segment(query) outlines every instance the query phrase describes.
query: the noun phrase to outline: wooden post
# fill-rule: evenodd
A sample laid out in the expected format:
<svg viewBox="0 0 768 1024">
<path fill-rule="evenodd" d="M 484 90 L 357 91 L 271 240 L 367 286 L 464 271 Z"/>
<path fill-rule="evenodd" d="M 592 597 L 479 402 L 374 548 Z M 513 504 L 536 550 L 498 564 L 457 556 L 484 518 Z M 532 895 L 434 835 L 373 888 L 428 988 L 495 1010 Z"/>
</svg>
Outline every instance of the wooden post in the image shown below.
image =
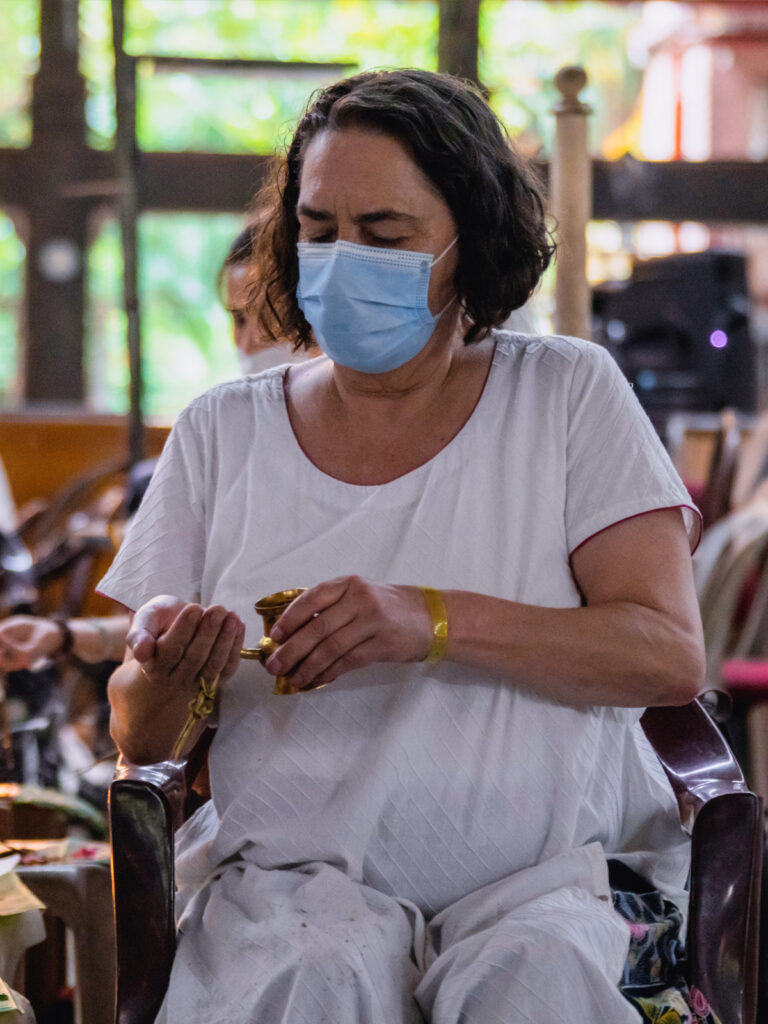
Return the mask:
<svg viewBox="0 0 768 1024">
<path fill-rule="evenodd" d="M 564 67 L 556 74 L 555 83 L 561 94 L 561 100 L 555 108 L 556 128 L 550 171 L 550 210 L 556 221 L 556 233 L 559 245 L 556 265 L 555 288 L 555 329 L 557 333 L 590 338 L 590 290 L 586 273 L 586 228 L 591 215 L 592 175 L 588 143 L 588 119 L 592 108 L 581 102 L 578 95 L 587 83 L 586 73 L 580 67 Z"/>
<path fill-rule="evenodd" d="M 85 147 L 85 84 L 78 68 L 78 0 L 42 0 L 40 11 L 41 61 L 32 86 L 33 137 L 26 169 L 28 227 L 25 236 L 27 251 L 27 280 L 25 298 L 25 343 L 24 391 L 27 402 L 50 401 L 79 404 L 83 398 L 82 345 L 85 298 L 86 228 L 87 202 L 64 195 L 61 183 L 81 179 Z"/>
<path fill-rule="evenodd" d="M 124 0 L 111 0 L 111 6 L 115 68 L 116 126 L 115 159 L 119 191 L 119 205 L 123 260 L 123 292 L 126 317 L 130 380 L 129 389 L 129 461 L 132 465 L 144 458 L 145 444 L 143 414 L 143 390 L 141 348 L 141 326 L 138 287 L 138 156 L 136 140 L 136 88 L 135 61 L 124 51 Z"/>
<path fill-rule="evenodd" d="M 479 12 L 480 0 L 439 0 L 438 65 L 439 71 L 459 76 L 478 83 Z"/>
</svg>

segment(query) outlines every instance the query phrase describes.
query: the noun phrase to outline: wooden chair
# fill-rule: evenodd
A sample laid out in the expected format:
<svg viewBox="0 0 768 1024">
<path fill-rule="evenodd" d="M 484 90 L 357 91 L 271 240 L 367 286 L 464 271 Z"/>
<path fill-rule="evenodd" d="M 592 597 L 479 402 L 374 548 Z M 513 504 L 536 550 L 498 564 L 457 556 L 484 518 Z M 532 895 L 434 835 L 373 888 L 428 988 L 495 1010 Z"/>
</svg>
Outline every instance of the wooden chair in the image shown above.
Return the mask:
<svg viewBox="0 0 768 1024">
<path fill-rule="evenodd" d="M 721 415 L 720 427 L 716 434 L 714 450 L 706 483 L 699 501 L 699 505 L 705 528 L 718 521 L 732 509 L 732 494 L 735 476 L 737 471 L 742 440 L 741 433 L 735 413 L 731 410 L 725 410 Z"/>
<path fill-rule="evenodd" d="M 647 709 L 641 723 L 657 753 L 678 798 L 683 823 L 692 833 L 691 903 L 688 932 L 688 981 L 706 995 L 723 1024 L 756 1024 L 758 969 L 758 930 L 763 838 L 762 802 L 748 790 L 742 774 L 720 732 L 697 701 L 683 707 Z M 198 774 L 212 736 L 209 729 L 189 762 L 169 762 L 140 768 L 121 762 L 110 792 L 113 885 L 117 942 L 117 991 L 116 1024 L 151 1024 L 164 997 L 175 949 L 173 835 L 196 800 L 191 784 Z"/>
</svg>

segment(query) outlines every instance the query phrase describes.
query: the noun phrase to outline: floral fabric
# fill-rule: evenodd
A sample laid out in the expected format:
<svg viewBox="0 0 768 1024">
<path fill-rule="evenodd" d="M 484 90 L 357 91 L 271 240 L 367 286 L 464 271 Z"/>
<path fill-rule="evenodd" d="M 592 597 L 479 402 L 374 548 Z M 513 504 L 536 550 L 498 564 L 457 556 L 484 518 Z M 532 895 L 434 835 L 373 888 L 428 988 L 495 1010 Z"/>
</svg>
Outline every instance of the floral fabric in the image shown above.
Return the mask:
<svg viewBox="0 0 768 1024">
<path fill-rule="evenodd" d="M 657 891 L 644 892 L 613 888 L 614 909 L 630 924 L 630 947 L 619 987 L 623 994 L 640 1013 L 643 1024 L 721 1024 L 702 993 L 694 987 L 689 989 L 684 977 L 684 943 L 681 935 L 683 920 L 679 908 Z M 623 866 L 611 862 L 613 872 L 619 871 L 623 877 L 620 884 L 628 884 L 633 889 L 648 888 L 648 884 Z"/>
</svg>

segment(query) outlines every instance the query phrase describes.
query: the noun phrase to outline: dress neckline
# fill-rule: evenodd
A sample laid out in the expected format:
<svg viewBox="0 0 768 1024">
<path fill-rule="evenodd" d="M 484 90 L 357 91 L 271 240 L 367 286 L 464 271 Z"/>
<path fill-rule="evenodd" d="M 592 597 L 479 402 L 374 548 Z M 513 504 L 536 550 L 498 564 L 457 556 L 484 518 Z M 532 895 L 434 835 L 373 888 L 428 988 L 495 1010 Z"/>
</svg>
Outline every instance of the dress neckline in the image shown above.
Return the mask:
<svg viewBox="0 0 768 1024">
<path fill-rule="evenodd" d="M 479 396 L 468 416 L 447 443 L 428 460 L 389 481 L 371 484 L 357 484 L 332 475 L 319 467 L 308 455 L 296 436 L 288 409 L 287 388 L 287 375 L 291 366 L 285 367 L 280 378 L 279 398 L 281 425 L 285 436 L 285 443 L 291 446 L 299 461 L 304 463 L 309 472 L 332 485 L 365 494 L 386 488 L 395 489 L 399 486 L 404 486 L 423 473 L 431 471 L 440 463 L 448 460 L 463 447 L 464 439 L 479 419 L 483 416 L 490 401 L 489 396 L 492 390 L 492 380 L 496 377 L 495 368 L 499 349 L 497 332 L 492 332 L 493 348 L 489 365 Z"/>
</svg>

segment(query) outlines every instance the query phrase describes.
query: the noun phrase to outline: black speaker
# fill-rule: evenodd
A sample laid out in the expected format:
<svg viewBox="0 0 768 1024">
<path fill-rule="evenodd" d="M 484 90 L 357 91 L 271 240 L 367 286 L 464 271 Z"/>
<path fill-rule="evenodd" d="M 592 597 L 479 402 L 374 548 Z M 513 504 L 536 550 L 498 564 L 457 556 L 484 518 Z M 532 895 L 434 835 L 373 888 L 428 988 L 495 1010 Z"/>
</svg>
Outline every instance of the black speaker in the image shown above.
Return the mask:
<svg viewBox="0 0 768 1024">
<path fill-rule="evenodd" d="M 636 264 L 630 280 L 600 284 L 593 291 L 593 338 L 610 349 L 652 420 L 660 425 L 670 413 L 680 411 L 715 412 L 727 407 L 749 413 L 757 409 L 757 369 L 755 348 L 750 333 L 750 303 L 747 289 L 745 256 L 739 252 L 707 251 L 646 260 Z"/>
</svg>

